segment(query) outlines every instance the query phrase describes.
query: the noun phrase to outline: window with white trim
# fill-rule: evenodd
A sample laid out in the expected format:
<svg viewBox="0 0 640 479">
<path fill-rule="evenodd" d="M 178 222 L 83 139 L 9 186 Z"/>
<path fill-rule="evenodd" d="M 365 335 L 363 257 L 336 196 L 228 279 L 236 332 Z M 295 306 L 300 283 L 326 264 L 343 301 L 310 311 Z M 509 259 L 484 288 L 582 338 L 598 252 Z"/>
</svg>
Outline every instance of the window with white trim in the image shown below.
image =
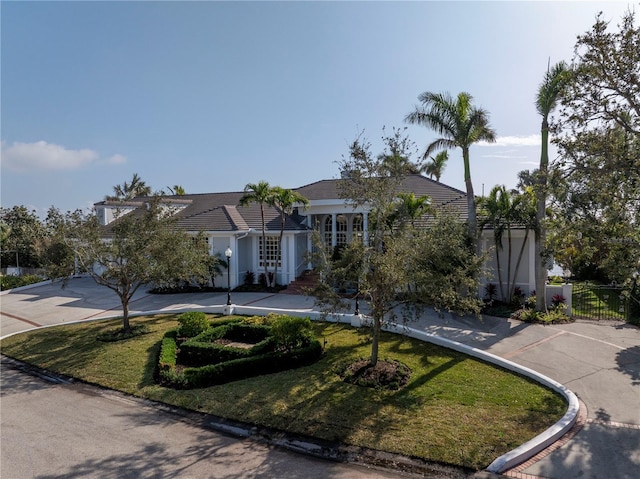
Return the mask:
<svg viewBox="0 0 640 479">
<path fill-rule="evenodd" d="M 261 236 L 259 239 L 259 267 L 264 268 L 266 257 L 266 262 L 267 268 L 275 268 L 277 262 L 279 269 L 282 265 L 281 258 L 278 254 L 278 237 L 272 236 L 266 236 L 266 248 L 263 248 L 263 239 Z"/>
</svg>

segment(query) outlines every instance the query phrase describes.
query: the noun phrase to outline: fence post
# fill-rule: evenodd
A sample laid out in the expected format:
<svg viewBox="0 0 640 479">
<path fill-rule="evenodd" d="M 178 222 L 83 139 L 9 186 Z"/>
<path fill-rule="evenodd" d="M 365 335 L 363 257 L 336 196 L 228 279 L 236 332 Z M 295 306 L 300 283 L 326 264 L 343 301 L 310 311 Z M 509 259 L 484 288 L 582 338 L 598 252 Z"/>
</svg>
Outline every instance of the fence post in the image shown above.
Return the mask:
<svg viewBox="0 0 640 479">
<path fill-rule="evenodd" d="M 562 295 L 565 299 L 565 314 L 572 318 L 572 296 L 573 284 L 569 283 L 565 283 L 567 284 L 562 284 L 561 288 L 562 292 Z"/>
</svg>

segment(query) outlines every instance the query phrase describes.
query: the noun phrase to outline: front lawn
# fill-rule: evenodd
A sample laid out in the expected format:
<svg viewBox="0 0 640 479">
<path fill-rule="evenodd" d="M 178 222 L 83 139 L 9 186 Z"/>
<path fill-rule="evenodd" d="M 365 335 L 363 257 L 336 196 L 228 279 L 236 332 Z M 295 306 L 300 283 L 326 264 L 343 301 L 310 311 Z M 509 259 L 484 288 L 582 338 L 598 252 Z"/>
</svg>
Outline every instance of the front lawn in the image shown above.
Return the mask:
<svg viewBox="0 0 640 479">
<path fill-rule="evenodd" d="M 327 323 L 313 323 L 314 332 L 321 341 L 327 340 L 324 358 L 311 366 L 200 389 L 182 391 L 159 386 L 153 379 L 161 339 L 166 330 L 177 327 L 176 315 L 133 318 L 132 324 L 146 324 L 150 333 L 120 342 L 100 342 L 95 337 L 119 326 L 118 320 L 83 323 L 33 331 L 6 338 L 0 345 L 2 354 L 66 375 L 138 396 L 185 408 L 286 431 L 468 468 L 483 469 L 499 456 L 527 441 L 557 421 L 566 411 L 565 401 L 553 392 L 531 381 L 456 352 L 393 334 L 383 334 L 380 349 L 380 357 L 398 360 L 413 370 L 408 384 L 398 391 L 376 390 L 345 383 L 337 373 L 346 360 L 368 356 L 370 347 L 366 333 L 346 325 Z"/>
</svg>

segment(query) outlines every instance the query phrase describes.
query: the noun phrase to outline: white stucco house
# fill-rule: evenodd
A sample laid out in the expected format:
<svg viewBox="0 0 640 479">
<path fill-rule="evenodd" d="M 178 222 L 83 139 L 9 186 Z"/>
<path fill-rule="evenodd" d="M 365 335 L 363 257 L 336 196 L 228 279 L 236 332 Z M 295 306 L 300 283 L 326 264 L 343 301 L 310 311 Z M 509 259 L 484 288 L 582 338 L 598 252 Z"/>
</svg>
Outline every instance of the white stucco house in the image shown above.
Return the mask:
<svg viewBox="0 0 640 479">
<path fill-rule="evenodd" d="M 229 278 L 232 288 L 244 282 L 245 273 L 250 270 L 257 277 L 263 271 L 265 260 L 269 270 L 273 271 L 277 260 L 278 264 L 277 283 L 288 285 L 309 268 L 306 255 L 311 249 L 311 234 L 314 229 L 319 231 L 326 246 L 336 246 L 350 242 L 356 234 L 366 241 L 369 221 L 368 212 L 364 207 L 354 208 L 339 196 L 337 178 L 319 181 L 293 189 L 310 201 L 307 209 L 297 208 L 286 219 L 281 257 L 277 257 L 277 243 L 280 231 L 280 211 L 273 207 L 265 207 L 266 245 L 262 245 L 262 227 L 259 204 L 240 206 L 239 201 L 245 192 L 227 192 L 166 196 L 162 199 L 178 218 L 178 226 L 194 234 L 203 232 L 207 238 L 210 255 L 219 254 L 223 257 L 226 249 L 230 248 L 232 252 Z M 402 192 L 411 192 L 418 196 L 430 196 L 433 206 L 451 208 L 459 213 L 462 219 L 466 217 L 466 193 L 421 175 L 406 175 L 401 188 Z M 513 234 L 513 250 L 518 251 L 524 240 L 525 250 L 515 283 L 526 295 L 535 289 L 533 236 L 531 232 L 526 239 L 522 230 L 515 230 Z M 98 217 L 104 226 L 114 220 L 114 212 L 119 209 L 120 213 L 142 207 L 147 199 L 137 198 L 129 202 L 102 201 L 94 205 Z M 492 231 L 485 231 L 481 240 L 484 249 L 493 247 Z M 487 267 L 495 271 L 495 254 L 491 253 Z M 218 286 L 226 287 L 227 274 L 217 280 Z M 504 269 L 507 264 L 506 251 L 502 251 L 501 265 Z M 485 282 L 497 283 L 497 274 L 492 274 Z M 515 257 L 512 261 L 512 271 L 516 262 Z M 506 271 L 502 274 L 506 282 Z"/>
</svg>

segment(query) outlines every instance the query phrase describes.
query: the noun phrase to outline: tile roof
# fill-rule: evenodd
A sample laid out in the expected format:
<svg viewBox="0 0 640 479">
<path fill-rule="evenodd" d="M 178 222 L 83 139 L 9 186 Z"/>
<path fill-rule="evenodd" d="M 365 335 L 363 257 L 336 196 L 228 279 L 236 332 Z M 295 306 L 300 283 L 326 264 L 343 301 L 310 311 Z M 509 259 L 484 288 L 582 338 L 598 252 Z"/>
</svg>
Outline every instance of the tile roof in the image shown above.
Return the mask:
<svg viewBox="0 0 640 479">
<path fill-rule="evenodd" d="M 434 204 L 438 206 L 450 205 L 457 209 L 459 205 L 466 211 L 466 193 L 460 190 L 454 188 L 421 175 L 417 174 L 406 176 L 400 188 L 400 192 L 413 192 L 417 197 L 424 196 L 430 196 Z M 340 179 L 332 179 L 319 181 L 294 189 L 299 193 L 311 201 L 316 200 L 327 200 L 340 198 L 339 185 Z"/>
<path fill-rule="evenodd" d="M 224 232 L 245 231 L 249 229 L 262 230 L 260 205 L 253 203 L 243 207 L 238 204 L 245 192 L 225 192 L 220 193 L 187 194 L 176 196 L 165 195 L 162 201 L 184 207 L 176 213 L 179 226 L 189 231 L 213 231 Z M 400 190 L 407 192 L 412 192 L 417 196 L 429 195 L 436 206 L 449 206 L 460 215 L 466 218 L 466 193 L 420 175 L 407 175 Z M 311 201 L 339 199 L 338 185 L 339 179 L 320 181 L 294 189 Z M 280 231 L 280 209 L 265 206 L 265 222 L 267 231 Z M 299 222 L 305 218 L 294 214 L 285 218 L 285 231 L 297 231 L 309 229 Z M 139 197 L 126 204 L 133 206 L 136 205 L 143 206 L 149 197 Z M 100 202 L 95 205 L 108 205 L 114 202 Z"/>
</svg>

